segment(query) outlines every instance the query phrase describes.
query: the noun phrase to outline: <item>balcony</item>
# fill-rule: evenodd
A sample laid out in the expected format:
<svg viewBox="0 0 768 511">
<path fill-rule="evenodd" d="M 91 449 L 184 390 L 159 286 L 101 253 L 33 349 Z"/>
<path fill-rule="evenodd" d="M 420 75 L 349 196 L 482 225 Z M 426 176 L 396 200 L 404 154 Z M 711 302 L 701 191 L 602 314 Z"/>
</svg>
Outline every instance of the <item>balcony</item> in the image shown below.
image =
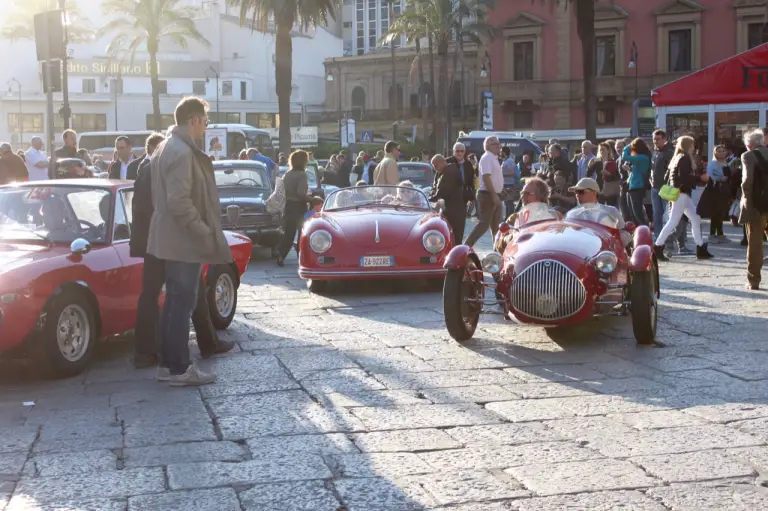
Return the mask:
<svg viewBox="0 0 768 511">
<path fill-rule="evenodd" d="M 543 82 L 539 80 L 532 80 L 530 81 L 503 81 L 495 83 L 493 88 L 496 101 L 531 101 L 535 104 L 540 104 L 544 97 Z"/>
<path fill-rule="evenodd" d="M 396 119 L 391 109 L 382 109 L 368 110 L 356 109 L 352 111 L 346 111 L 342 112 L 336 111 L 312 112 L 307 114 L 307 123 L 310 125 L 316 125 L 322 123 L 338 122 L 340 118 L 350 118 L 354 119 L 358 122 L 394 122 L 398 120 L 414 120 L 421 119 L 423 115 L 422 109 L 418 107 L 407 108 L 399 113 Z M 464 105 L 465 116 L 470 119 L 474 119 L 478 113 L 477 104 L 473 105 Z M 463 116 L 461 110 L 457 105 L 452 111 L 452 119 L 459 119 Z M 431 107 L 427 113 L 430 118 L 433 114 L 433 110 Z"/>
</svg>

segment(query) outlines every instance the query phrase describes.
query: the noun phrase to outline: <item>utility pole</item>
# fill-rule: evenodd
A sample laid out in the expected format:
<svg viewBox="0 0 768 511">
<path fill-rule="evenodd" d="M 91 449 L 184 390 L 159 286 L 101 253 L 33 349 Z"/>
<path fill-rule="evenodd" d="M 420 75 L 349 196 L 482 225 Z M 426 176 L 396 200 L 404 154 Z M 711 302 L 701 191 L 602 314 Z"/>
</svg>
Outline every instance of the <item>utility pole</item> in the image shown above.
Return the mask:
<svg viewBox="0 0 768 511">
<path fill-rule="evenodd" d="M 213 72 L 216 80 L 216 123 L 220 123 L 219 104 L 219 97 L 220 93 L 219 88 L 219 83 L 220 75 L 218 71 L 212 66 L 210 66 L 209 69 L 210 72 Z"/>
<path fill-rule="evenodd" d="M 68 62 L 69 58 L 67 46 L 68 46 L 68 30 L 65 0 L 58 0 L 59 8 L 62 13 L 63 34 L 64 38 L 63 43 L 64 46 L 61 77 L 62 77 L 62 91 L 63 105 L 60 113 L 63 119 L 64 129 L 69 129 L 71 126 L 70 122 L 71 116 L 71 111 L 69 102 L 68 87 Z"/>
<path fill-rule="evenodd" d="M 22 91 L 20 82 L 15 78 L 11 78 L 8 83 L 9 93 L 12 92 L 11 84 L 16 84 L 18 91 L 18 97 L 19 101 L 18 110 L 19 127 L 20 133 L 19 143 L 20 149 L 23 145 L 23 136 L 24 134 L 23 117 Z"/>
<path fill-rule="evenodd" d="M 54 61 L 47 60 L 43 62 L 43 68 L 46 79 L 46 100 L 47 107 L 46 124 L 47 146 L 50 157 L 49 169 L 48 174 L 51 179 L 55 179 L 56 175 L 56 157 L 54 151 L 54 117 L 53 94 L 51 66 Z"/>
</svg>

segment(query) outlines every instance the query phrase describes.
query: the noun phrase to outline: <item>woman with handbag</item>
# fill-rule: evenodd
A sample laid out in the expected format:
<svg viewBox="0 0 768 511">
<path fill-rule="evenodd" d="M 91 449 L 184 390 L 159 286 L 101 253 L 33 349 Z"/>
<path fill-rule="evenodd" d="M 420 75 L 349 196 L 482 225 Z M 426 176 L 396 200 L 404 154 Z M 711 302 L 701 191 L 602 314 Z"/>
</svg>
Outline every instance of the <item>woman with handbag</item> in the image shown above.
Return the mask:
<svg viewBox="0 0 768 511">
<path fill-rule="evenodd" d="M 691 197 L 692 192 L 697 183 L 698 177 L 695 170 L 694 151 L 694 139 L 689 136 L 682 136 L 677 140 L 675 153 L 669 165 L 665 179 L 666 184 L 662 186 L 659 194 L 662 198 L 673 202 L 669 218 L 656 240 L 654 246 L 654 252 L 658 261 L 669 261 L 664 252 L 664 248 L 667 238 L 674 233 L 683 216 L 687 217 L 691 225 L 694 239 L 697 246 L 696 255 L 698 259 L 708 259 L 714 257 L 708 252 L 707 245 L 703 240 L 701 230 L 701 220 Z M 710 178 L 705 174 L 702 178 L 706 181 Z"/>
<path fill-rule="evenodd" d="M 299 150 L 292 153 L 289 158 L 289 169 L 282 178 L 285 192 L 285 208 L 283 218 L 283 233 L 280 243 L 277 264 L 282 267 L 285 259 L 293 245 L 297 232 L 300 232 L 304 217 L 308 209 L 308 204 L 312 202 L 313 196 L 309 194 L 308 181 L 306 170 L 308 159 L 308 155 L 305 151 Z"/>
</svg>

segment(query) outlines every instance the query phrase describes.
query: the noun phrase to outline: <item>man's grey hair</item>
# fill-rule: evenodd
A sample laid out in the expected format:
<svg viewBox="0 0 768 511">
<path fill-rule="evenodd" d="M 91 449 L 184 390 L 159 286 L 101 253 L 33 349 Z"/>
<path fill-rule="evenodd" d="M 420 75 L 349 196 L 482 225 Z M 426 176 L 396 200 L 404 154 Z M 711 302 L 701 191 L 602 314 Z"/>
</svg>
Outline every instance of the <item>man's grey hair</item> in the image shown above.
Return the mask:
<svg viewBox="0 0 768 511">
<path fill-rule="evenodd" d="M 12 145 L 6 142 L 2 142 L 4 143 L 0 143 L 0 152 L 8 152 L 12 151 Z"/>
<path fill-rule="evenodd" d="M 444 156 L 440 154 L 436 154 L 431 160 L 432 165 L 436 167 L 438 163 L 445 163 L 446 160 Z"/>
<path fill-rule="evenodd" d="M 747 147 L 754 148 L 759 147 L 765 145 L 765 136 L 762 129 L 756 129 L 746 133 L 744 136 L 744 142 Z"/>
<path fill-rule="evenodd" d="M 533 191 L 540 202 L 547 202 L 549 198 L 550 194 L 550 188 L 548 184 L 543 180 L 539 178 L 531 178 L 526 181 L 526 185 L 530 184 Z"/>
<path fill-rule="evenodd" d="M 498 137 L 494 136 L 488 136 L 484 141 L 484 149 L 485 151 L 489 151 L 490 144 L 494 142 L 498 143 L 499 141 Z"/>
<path fill-rule="evenodd" d="M 466 146 L 462 143 L 460 142 L 458 142 L 454 144 L 453 149 L 455 152 L 457 149 L 461 149 L 466 150 Z"/>
</svg>

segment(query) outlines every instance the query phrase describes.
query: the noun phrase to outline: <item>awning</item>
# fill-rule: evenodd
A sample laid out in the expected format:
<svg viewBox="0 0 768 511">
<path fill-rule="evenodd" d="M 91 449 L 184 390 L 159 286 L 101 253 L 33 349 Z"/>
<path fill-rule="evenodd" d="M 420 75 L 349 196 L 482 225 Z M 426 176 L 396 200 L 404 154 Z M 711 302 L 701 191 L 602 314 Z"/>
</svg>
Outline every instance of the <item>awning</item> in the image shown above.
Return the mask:
<svg viewBox="0 0 768 511">
<path fill-rule="evenodd" d="M 670 106 L 749 103 L 768 101 L 768 43 L 766 43 L 717 63 L 655 89 L 650 93 L 655 106 Z"/>
</svg>

